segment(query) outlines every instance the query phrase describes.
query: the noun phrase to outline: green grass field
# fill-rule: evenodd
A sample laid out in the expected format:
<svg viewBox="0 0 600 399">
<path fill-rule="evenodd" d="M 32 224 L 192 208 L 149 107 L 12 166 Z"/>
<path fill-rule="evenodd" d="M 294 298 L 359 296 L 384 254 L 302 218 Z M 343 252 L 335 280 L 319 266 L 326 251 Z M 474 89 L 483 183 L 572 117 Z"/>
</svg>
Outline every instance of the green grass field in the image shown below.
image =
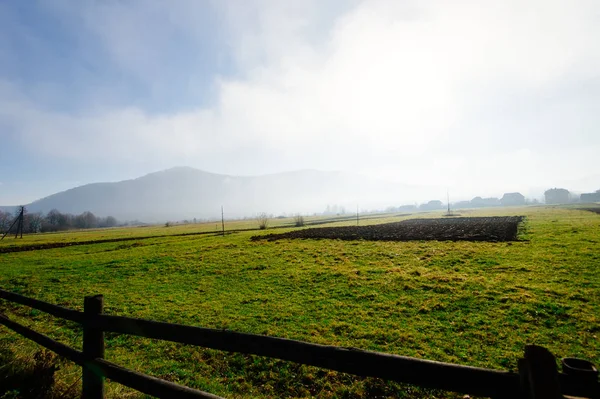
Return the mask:
<svg viewBox="0 0 600 399">
<path fill-rule="evenodd" d="M 525 344 L 533 343 L 545 346 L 558 357 L 575 356 L 600 364 L 600 215 L 591 212 L 549 207 L 527 207 L 459 212 L 467 216 L 526 215 L 519 242 L 498 243 L 472 242 L 387 242 L 319 240 L 250 241 L 250 237 L 263 232 L 247 231 L 218 236 L 213 234 L 181 236 L 176 234 L 216 230 L 215 224 L 117 229 L 35 235 L 19 240 L 6 238 L 0 246 L 25 245 L 35 242 L 84 241 L 103 238 L 141 237 L 137 240 L 0 254 L 0 287 L 71 308 L 82 309 L 84 295 L 104 294 L 106 313 L 296 339 L 310 342 L 353 347 L 448 362 L 514 371 Z M 264 358 L 228 353 L 151 340 L 107 334 L 107 359 L 124 366 L 229 398 L 319 397 L 330 398 L 453 396 L 446 393 L 428 391 Z M 81 347 L 81 330 L 70 324 L 26 308 L 2 303 L 2 312 L 66 344 Z M 39 347 L 0 326 L 0 347 L 3 357 L 16 363 L 28 361 Z M 80 368 L 61 361 L 55 389 L 58 394 L 79 389 Z M 140 397 L 136 393 L 113 383 L 107 383 L 108 397 Z M 372 224 L 416 217 L 387 215 L 360 222 Z M 253 221 L 228 223 L 229 229 L 257 227 Z M 356 222 L 342 221 L 331 225 L 351 224 Z M 418 217 L 440 216 L 427 213 Z"/>
</svg>

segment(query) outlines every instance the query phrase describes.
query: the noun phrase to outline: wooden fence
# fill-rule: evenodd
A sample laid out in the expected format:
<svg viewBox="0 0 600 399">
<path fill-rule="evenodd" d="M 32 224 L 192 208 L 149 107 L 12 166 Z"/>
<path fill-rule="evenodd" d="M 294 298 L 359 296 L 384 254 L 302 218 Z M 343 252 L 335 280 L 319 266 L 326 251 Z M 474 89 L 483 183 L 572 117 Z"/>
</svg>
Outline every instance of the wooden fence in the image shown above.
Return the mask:
<svg viewBox="0 0 600 399">
<path fill-rule="evenodd" d="M 163 398 L 218 398 L 217 396 L 133 371 L 104 360 L 104 332 L 112 332 L 181 343 L 219 350 L 264 356 L 328 369 L 365 377 L 373 377 L 430 388 L 495 398 L 559 398 L 564 395 L 591 398 L 600 398 L 600 386 L 595 368 L 588 362 L 574 358 L 573 368 L 563 365 L 563 373 L 558 372 L 554 356 L 544 348 L 532 345 L 525 348 L 524 358 L 519 360 L 519 373 L 464 366 L 349 348 L 313 344 L 294 340 L 181 325 L 103 314 L 103 297 L 99 295 L 84 298 L 84 312 L 69 309 L 0 289 L 0 298 L 45 312 L 57 317 L 79 323 L 83 328 L 83 351 L 76 350 L 9 319 L 6 315 L 0 314 L 0 324 L 60 355 L 82 366 L 83 399 L 104 398 L 104 377 L 152 396 Z"/>
</svg>

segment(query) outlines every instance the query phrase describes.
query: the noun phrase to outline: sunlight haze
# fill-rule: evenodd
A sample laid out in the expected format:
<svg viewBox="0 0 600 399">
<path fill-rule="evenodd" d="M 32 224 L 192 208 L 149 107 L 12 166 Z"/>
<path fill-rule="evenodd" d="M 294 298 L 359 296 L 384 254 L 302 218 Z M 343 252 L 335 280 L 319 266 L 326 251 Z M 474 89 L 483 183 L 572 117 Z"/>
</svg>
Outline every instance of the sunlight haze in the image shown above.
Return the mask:
<svg viewBox="0 0 600 399">
<path fill-rule="evenodd" d="M 600 4 L 595 1 L 511 1 L 501 2 L 387 1 L 307 2 L 246 1 L 163 1 L 53 2 L 2 2 L 0 8 L 0 136 L 2 143 L 0 205 L 26 203 L 81 184 L 129 179 L 176 166 L 188 166 L 214 173 L 249 176 L 307 169 L 352 172 L 391 182 L 432 187 L 442 200 L 448 188 L 456 199 L 514 191 L 539 195 L 548 187 L 562 186 L 575 191 L 596 190 L 599 184 L 600 122 Z"/>
</svg>

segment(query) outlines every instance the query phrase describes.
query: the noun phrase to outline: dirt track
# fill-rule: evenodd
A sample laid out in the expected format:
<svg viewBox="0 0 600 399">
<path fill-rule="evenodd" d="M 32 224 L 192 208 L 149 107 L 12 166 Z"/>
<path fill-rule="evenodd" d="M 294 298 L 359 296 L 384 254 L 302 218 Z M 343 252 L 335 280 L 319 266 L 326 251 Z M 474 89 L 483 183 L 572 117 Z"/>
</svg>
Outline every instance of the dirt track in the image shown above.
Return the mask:
<svg viewBox="0 0 600 399">
<path fill-rule="evenodd" d="M 469 217 L 434 219 L 412 219 L 399 222 L 366 226 L 327 227 L 303 229 L 280 234 L 273 234 L 253 236 L 252 241 L 263 240 L 270 241 L 284 239 L 331 239 L 354 240 L 404 241 L 417 240 L 462 241 L 487 241 L 492 242 L 517 240 L 518 227 L 523 218 L 522 216 L 511 216 L 507 217 Z"/>
</svg>

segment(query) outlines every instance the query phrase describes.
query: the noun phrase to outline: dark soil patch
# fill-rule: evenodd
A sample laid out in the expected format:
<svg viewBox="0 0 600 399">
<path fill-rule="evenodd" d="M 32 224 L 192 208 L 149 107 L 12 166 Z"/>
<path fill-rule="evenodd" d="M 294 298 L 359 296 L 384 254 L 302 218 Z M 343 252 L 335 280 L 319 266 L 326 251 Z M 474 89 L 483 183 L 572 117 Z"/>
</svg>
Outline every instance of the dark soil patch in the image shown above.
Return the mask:
<svg viewBox="0 0 600 399">
<path fill-rule="evenodd" d="M 585 211 L 587 211 L 595 213 L 600 214 L 600 206 L 596 207 L 592 207 L 578 208 L 577 209 Z"/>
<path fill-rule="evenodd" d="M 417 240 L 462 241 L 487 241 L 491 242 L 508 241 L 517 241 L 519 223 L 523 221 L 523 216 L 510 216 L 508 217 L 463 217 L 447 219 L 412 219 L 399 222 L 375 225 L 313 228 L 298 230 L 280 234 L 261 235 L 252 237 L 252 241 L 263 240 L 270 241 L 284 239 L 331 239 L 354 240 L 404 241 Z"/>
</svg>

